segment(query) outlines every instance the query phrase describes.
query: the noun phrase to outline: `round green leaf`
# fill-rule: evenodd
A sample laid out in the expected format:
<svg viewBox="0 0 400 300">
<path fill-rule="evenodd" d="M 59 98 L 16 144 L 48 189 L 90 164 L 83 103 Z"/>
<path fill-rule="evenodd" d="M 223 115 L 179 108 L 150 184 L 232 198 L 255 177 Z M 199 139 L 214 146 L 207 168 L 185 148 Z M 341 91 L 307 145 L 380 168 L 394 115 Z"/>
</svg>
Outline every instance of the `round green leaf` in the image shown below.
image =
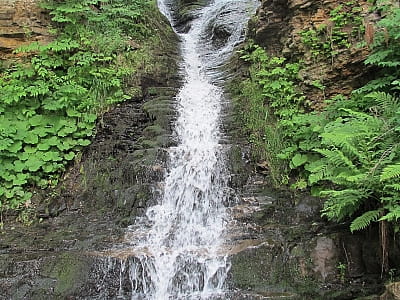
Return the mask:
<svg viewBox="0 0 400 300">
<path fill-rule="evenodd" d="M 75 157 L 75 153 L 71 151 L 63 156 L 65 157 L 64 158 L 67 160 L 71 160 Z"/>
<path fill-rule="evenodd" d="M 49 150 L 51 146 L 51 145 L 45 141 L 40 143 L 39 142 L 38 147 L 37 145 L 38 150 L 45 151 Z"/>
<path fill-rule="evenodd" d="M 49 152 L 45 152 L 43 156 L 43 160 L 46 161 L 58 161 L 62 160 L 62 157 L 60 157 L 59 152 L 55 151 L 47 151 Z"/>
<path fill-rule="evenodd" d="M 25 168 L 26 164 L 23 162 L 19 160 L 15 160 L 17 161 L 14 161 L 14 166 L 15 166 L 14 170 L 17 172 L 22 172 Z"/>
<path fill-rule="evenodd" d="M 37 149 L 36 147 L 29 146 L 25 146 L 24 148 L 24 152 L 29 154 L 36 153 Z"/>
<path fill-rule="evenodd" d="M 67 126 L 66 126 L 58 132 L 58 135 L 61 136 L 66 136 L 70 134 L 75 132 L 77 130 L 77 126 L 75 124 L 71 124 Z"/>
<path fill-rule="evenodd" d="M 28 119 L 30 120 L 28 121 L 31 126 L 35 126 L 44 125 L 46 124 L 46 122 L 43 117 L 42 115 L 35 115 Z"/>
<path fill-rule="evenodd" d="M 87 146 L 91 144 L 91 141 L 86 139 L 79 139 L 78 142 L 79 145 L 83 146 Z"/>
<path fill-rule="evenodd" d="M 49 131 L 49 129 L 50 129 L 51 132 L 51 128 L 43 127 L 45 126 L 38 126 L 34 128 L 31 132 L 36 135 L 42 138 L 48 135 Z"/>
<path fill-rule="evenodd" d="M 67 115 L 70 117 L 81 117 L 82 114 L 79 112 L 71 108 L 68 108 L 66 111 Z"/>
<path fill-rule="evenodd" d="M 293 166 L 293 168 L 296 168 L 302 165 L 307 162 L 308 158 L 307 155 L 303 155 L 298 153 L 292 158 L 291 162 Z"/>
<path fill-rule="evenodd" d="M 38 135 L 37 135 L 32 132 L 31 132 L 24 138 L 24 142 L 28 144 L 37 144 L 39 140 Z"/>
<path fill-rule="evenodd" d="M 10 172 L 6 171 L 4 171 L 0 173 L 0 177 L 7 181 L 10 181 L 14 179 L 14 174 L 13 176 Z"/>
<path fill-rule="evenodd" d="M 0 139 L 0 151 L 6 150 L 7 149 L 12 145 L 14 141 L 13 140 L 9 138 L 4 138 L 6 139 Z"/>
<path fill-rule="evenodd" d="M 7 150 L 12 153 L 16 153 L 22 149 L 22 143 L 21 141 L 17 141 L 13 143 Z"/>
<path fill-rule="evenodd" d="M 43 164 L 43 161 L 37 158 L 39 157 L 35 156 L 32 156 L 26 161 L 26 165 L 28 169 L 28 170 L 33 172 L 38 171 Z"/>
<path fill-rule="evenodd" d="M 13 184 L 14 186 L 23 185 L 23 184 L 27 183 L 27 179 L 29 176 L 28 174 L 20 173 L 18 174 L 17 174 L 15 179 L 13 180 Z"/>
</svg>

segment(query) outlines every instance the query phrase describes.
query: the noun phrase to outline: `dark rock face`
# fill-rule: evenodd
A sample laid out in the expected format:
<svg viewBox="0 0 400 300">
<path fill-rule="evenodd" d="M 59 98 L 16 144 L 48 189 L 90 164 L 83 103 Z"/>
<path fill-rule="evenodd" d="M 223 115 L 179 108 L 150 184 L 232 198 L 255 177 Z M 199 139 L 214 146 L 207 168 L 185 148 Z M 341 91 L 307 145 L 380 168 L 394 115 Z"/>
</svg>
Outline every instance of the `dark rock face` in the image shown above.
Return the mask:
<svg viewBox="0 0 400 300">
<path fill-rule="evenodd" d="M 256 175 L 249 178 L 248 182 L 244 186 L 239 197 L 239 205 L 232 207 L 233 214 L 238 225 L 240 234 L 235 237 L 233 243 L 238 251 L 231 252 L 231 280 L 233 287 L 246 291 L 253 295 L 251 299 L 258 299 L 256 295 L 277 295 L 267 299 L 327 299 L 351 299 L 380 292 L 382 287 L 380 281 L 380 272 L 375 268 L 380 266 L 379 246 L 370 243 L 377 240 L 377 232 L 350 234 L 347 223 L 338 225 L 328 223 L 320 217 L 320 212 L 322 200 L 301 194 L 296 195 L 288 192 L 277 191 L 271 188 L 268 179 L 261 175 Z M 396 257 L 396 250 L 391 256 Z M 286 293 L 283 297 L 277 294 Z"/>
<path fill-rule="evenodd" d="M 124 223 L 131 222 L 136 215 L 140 215 L 151 202 L 152 198 L 157 196 L 164 174 L 164 170 L 166 162 L 165 149 L 173 143 L 171 124 L 176 114 L 174 108 L 174 96 L 177 91 L 176 87 L 172 86 L 166 87 L 152 87 L 148 89 L 144 101 L 132 101 L 121 105 L 103 116 L 103 122 L 99 124 L 95 142 L 85 152 L 83 156 L 84 161 L 80 168 L 81 176 L 84 182 L 79 198 L 95 207 L 108 207 L 118 212 L 118 215 Z"/>
</svg>

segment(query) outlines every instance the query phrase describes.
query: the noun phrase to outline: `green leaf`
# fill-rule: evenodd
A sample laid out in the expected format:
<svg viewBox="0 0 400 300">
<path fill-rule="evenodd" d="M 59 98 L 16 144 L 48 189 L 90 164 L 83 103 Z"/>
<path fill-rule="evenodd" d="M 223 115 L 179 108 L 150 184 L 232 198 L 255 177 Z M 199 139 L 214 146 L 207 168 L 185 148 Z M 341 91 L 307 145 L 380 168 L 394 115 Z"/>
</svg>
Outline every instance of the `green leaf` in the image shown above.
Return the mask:
<svg viewBox="0 0 400 300">
<path fill-rule="evenodd" d="M 49 152 L 45 152 L 43 156 L 43 160 L 47 162 L 50 161 L 61 161 L 62 159 L 62 157 L 60 157 L 60 153 L 56 151 L 47 151 Z"/>
<path fill-rule="evenodd" d="M 381 182 L 387 180 L 400 177 L 400 163 L 395 163 L 397 164 L 390 165 L 384 168 L 380 176 L 380 180 Z"/>
<path fill-rule="evenodd" d="M 36 152 L 37 150 L 37 148 L 33 146 L 28 146 L 28 145 L 24 147 L 24 153 L 31 154 Z"/>
<path fill-rule="evenodd" d="M 76 110 L 71 108 L 67 108 L 66 112 L 67 114 L 67 116 L 72 117 L 80 117 L 82 116 L 82 112 L 81 114 L 80 112 Z"/>
<path fill-rule="evenodd" d="M 18 141 L 14 142 L 10 147 L 9 146 L 7 150 L 12 153 L 16 153 L 22 149 L 22 143 L 21 141 Z"/>
<path fill-rule="evenodd" d="M 79 139 L 78 142 L 79 145 L 83 146 L 87 146 L 91 144 L 91 141 L 86 139 Z"/>
<path fill-rule="evenodd" d="M 18 174 L 17 174 L 15 179 L 13 181 L 13 185 L 15 186 L 22 185 L 27 183 L 27 179 L 29 176 L 28 174 L 20 173 Z"/>
<path fill-rule="evenodd" d="M 7 149 L 13 144 L 13 140 L 9 138 L 4 138 L 6 139 L 0 139 L 0 151 L 6 150 Z"/>
<path fill-rule="evenodd" d="M 75 157 L 75 153 L 71 151 L 63 156 L 65 157 L 64 158 L 67 160 L 71 160 Z"/>
<path fill-rule="evenodd" d="M 27 135 L 24 139 L 24 142 L 28 144 L 37 144 L 39 140 L 39 139 L 38 135 L 34 134 L 31 131 L 31 133 Z"/>
<path fill-rule="evenodd" d="M 51 145 L 45 141 L 42 142 L 37 145 L 37 149 L 41 151 L 46 151 L 50 149 L 51 147 Z"/>
<path fill-rule="evenodd" d="M 293 169 L 298 167 L 304 164 L 308 161 L 308 156 L 306 155 L 300 154 L 298 153 L 293 157 L 291 161 Z"/>
<path fill-rule="evenodd" d="M 15 171 L 17 172 L 21 172 L 25 169 L 26 165 L 25 163 L 19 160 L 15 160 L 17 161 L 14 161 Z"/>
<path fill-rule="evenodd" d="M 373 211 L 368 211 L 366 212 L 362 215 L 353 220 L 350 226 L 351 233 L 352 232 L 364 229 L 368 226 L 369 226 L 371 222 L 373 222 L 377 221 L 382 211 L 383 210 L 371 210 Z"/>
<path fill-rule="evenodd" d="M 41 126 L 46 125 L 46 123 L 42 115 L 34 115 L 33 117 L 29 118 L 29 120 L 28 121 L 31 126 Z"/>
<path fill-rule="evenodd" d="M 75 132 L 77 130 L 77 126 L 73 124 L 69 124 L 71 125 L 66 126 L 58 132 L 58 136 L 60 136 L 64 137 L 70 134 Z"/>
<path fill-rule="evenodd" d="M 43 164 L 43 161 L 41 160 L 35 155 L 36 156 L 31 156 L 26 162 L 26 167 L 27 167 L 29 171 L 35 172 L 39 170 Z"/>
</svg>

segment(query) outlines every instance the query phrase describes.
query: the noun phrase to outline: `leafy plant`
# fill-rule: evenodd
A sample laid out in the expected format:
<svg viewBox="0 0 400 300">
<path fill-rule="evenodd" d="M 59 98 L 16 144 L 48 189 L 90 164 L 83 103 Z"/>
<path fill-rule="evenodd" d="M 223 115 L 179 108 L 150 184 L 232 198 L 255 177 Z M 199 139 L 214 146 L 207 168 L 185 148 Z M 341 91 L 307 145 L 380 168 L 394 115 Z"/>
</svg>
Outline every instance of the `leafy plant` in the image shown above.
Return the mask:
<svg viewBox="0 0 400 300">
<path fill-rule="evenodd" d="M 323 216 L 334 221 L 349 221 L 351 231 L 362 230 L 374 223 L 379 223 L 381 237 L 383 273 L 388 270 L 387 242 L 389 223 L 395 231 L 399 229 L 400 209 L 400 112 L 399 88 L 400 42 L 400 9 L 388 2 L 384 5 L 378 0 L 376 9 L 381 10 L 384 17 L 378 23 L 376 35 L 366 64 L 375 66 L 376 78 L 349 97 L 338 95 L 326 101 L 326 106 L 320 111 L 306 111 L 305 106 L 306 100 L 300 91 L 296 89 L 298 65 L 286 61 L 282 58 L 268 56 L 262 48 L 252 45 L 241 51 L 242 59 L 249 63 L 249 78 L 239 83 L 236 91 L 239 110 L 247 132 L 257 153 L 262 153 L 256 159 L 267 161 L 269 170 L 276 184 L 291 183 L 294 189 L 310 189 L 312 194 L 324 198 Z M 335 56 L 340 49 L 344 49 L 356 40 L 356 30 L 347 30 L 353 28 L 361 28 L 360 9 L 353 0 L 339 6 L 330 13 L 332 28 L 324 26 L 307 30 L 302 33 L 303 41 L 311 50 L 314 55 Z M 324 86 L 319 82 L 313 82 L 314 87 L 323 90 Z M 290 178 L 286 183 L 282 178 Z"/>
<path fill-rule="evenodd" d="M 2 92 L 0 96 L 0 210 L 23 208 L 32 196 L 32 187 L 43 188 L 57 184 L 59 176 L 82 148 L 89 145 L 98 114 L 107 110 L 109 106 L 129 98 L 123 91 L 125 79 L 135 71 L 133 66 L 142 61 L 142 57 L 131 55 L 135 50 L 129 48 L 130 38 L 147 39 L 152 33 L 153 28 L 145 24 L 154 5 L 147 1 L 136 0 L 132 1 L 122 0 L 102 1 L 100 8 L 96 8 L 100 1 L 86 0 L 59 1 L 53 0 L 43 1 L 42 6 L 48 10 L 58 33 L 52 42 L 45 45 L 34 43 L 17 50 L 26 54 L 20 64 L 4 68 L 0 78 L 0 88 Z"/>
</svg>

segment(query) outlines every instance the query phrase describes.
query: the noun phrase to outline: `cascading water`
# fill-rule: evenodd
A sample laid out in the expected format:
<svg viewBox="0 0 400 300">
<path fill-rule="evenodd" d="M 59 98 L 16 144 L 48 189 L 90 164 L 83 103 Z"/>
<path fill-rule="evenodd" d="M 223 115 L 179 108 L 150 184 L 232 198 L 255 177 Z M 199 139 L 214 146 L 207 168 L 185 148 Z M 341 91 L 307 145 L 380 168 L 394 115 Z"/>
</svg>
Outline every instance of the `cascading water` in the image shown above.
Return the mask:
<svg viewBox="0 0 400 300">
<path fill-rule="evenodd" d="M 152 299 L 156 300 L 177 299 L 212 299 L 223 295 L 225 281 L 229 270 L 229 263 L 226 256 L 221 249 L 224 242 L 224 235 L 229 216 L 224 205 L 228 201 L 227 180 L 228 175 L 225 171 L 223 148 L 219 143 L 222 134 L 219 129 L 223 96 L 222 89 L 215 84 L 217 80 L 215 70 L 227 57 L 242 37 L 246 21 L 257 5 L 254 0 L 215 0 L 198 12 L 198 17 L 192 22 L 189 32 L 180 35 L 183 60 L 183 74 L 185 81 L 177 97 L 179 116 L 175 125 L 175 130 L 180 143 L 169 150 L 169 170 L 166 176 L 163 194 L 158 204 L 148 209 L 145 220 L 137 223 L 132 230 L 143 229 L 148 223 L 148 232 L 142 235 L 141 241 L 131 240 L 134 258 L 121 266 L 122 273 L 128 267 L 132 293 L 130 299 Z M 219 17 L 223 19 L 225 28 L 229 29 L 221 44 L 212 43 L 212 36 Z M 160 1 L 159 6 L 166 16 L 170 18 L 166 3 Z"/>
</svg>

